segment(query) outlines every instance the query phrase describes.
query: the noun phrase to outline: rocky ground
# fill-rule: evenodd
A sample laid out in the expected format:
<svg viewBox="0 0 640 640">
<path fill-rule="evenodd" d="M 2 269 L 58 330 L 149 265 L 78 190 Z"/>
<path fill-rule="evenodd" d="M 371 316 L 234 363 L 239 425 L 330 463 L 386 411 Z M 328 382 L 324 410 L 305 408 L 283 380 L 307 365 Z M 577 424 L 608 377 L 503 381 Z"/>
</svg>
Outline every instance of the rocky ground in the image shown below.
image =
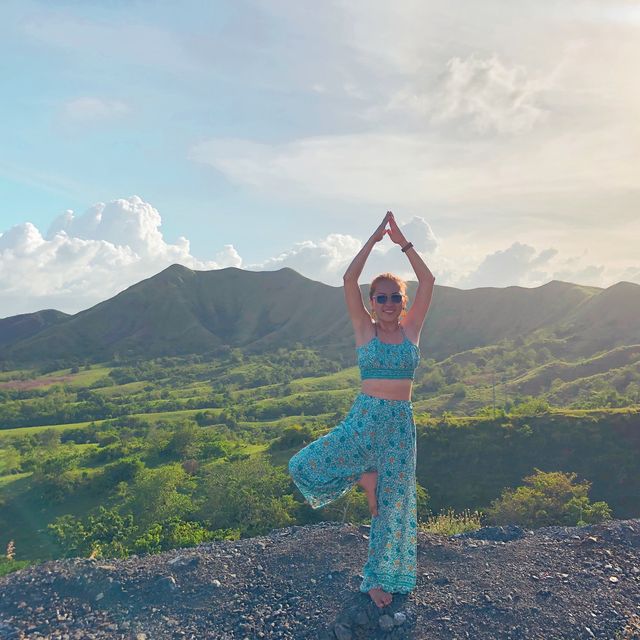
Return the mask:
<svg viewBox="0 0 640 640">
<path fill-rule="evenodd" d="M 380 610 L 358 589 L 368 546 L 368 527 L 331 523 L 277 530 L 266 536 L 232 542 L 208 543 L 199 547 L 119 560 L 74 559 L 50 562 L 0 578 L 0 639 L 62 638 L 66 639 L 123 638 L 135 640 L 179 639 L 272 639 L 371 639 L 382 638 L 467 639 L 640 639 L 640 518 L 578 528 L 552 527 L 527 532 L 517 528 L 485 528 L 476 533 L 448 538 L 420 532 L 418 542 L 418 587 L 409 595 L 395 595 L 392 604 Z"/>
</svg>

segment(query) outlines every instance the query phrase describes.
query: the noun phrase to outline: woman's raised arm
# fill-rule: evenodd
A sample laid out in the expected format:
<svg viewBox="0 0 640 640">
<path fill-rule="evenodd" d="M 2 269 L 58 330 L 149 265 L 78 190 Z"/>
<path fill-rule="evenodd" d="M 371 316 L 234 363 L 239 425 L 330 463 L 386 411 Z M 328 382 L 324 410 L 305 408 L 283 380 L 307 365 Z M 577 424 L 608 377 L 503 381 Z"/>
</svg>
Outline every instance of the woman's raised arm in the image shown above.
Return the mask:
<svg viewBox="0 0 640 640">
<path fill-rule="evenodd" d="M 402 324 L 409 335 L 417 344 L 422 327 L 431 302 L 435 278 L 417 251 L 413 247 L 412 243 L 409 243 L 400 230 L 392 213 L 388 211 L 390 228 L 389 235 L 392 241 L 402 247 L 418 279 L 418 288 L 413 302 Z M 412 244 L 409 248 L 405 249 L 408 244 Z"/>
<path fill-rule="evenodd" d="M 366 261 L 374 245 L 381 240 L 389 230 L 385 228 L 392 215 L 388 212 L 379 226 L 355 257 L 347 269 L 343 277 L 345 298 L 349 314 L 356 333 L 356 337 L 371 324 L 371 317 L 364 304 L 358 283 L 358 279 L 362 272 Z"/>
</svg>

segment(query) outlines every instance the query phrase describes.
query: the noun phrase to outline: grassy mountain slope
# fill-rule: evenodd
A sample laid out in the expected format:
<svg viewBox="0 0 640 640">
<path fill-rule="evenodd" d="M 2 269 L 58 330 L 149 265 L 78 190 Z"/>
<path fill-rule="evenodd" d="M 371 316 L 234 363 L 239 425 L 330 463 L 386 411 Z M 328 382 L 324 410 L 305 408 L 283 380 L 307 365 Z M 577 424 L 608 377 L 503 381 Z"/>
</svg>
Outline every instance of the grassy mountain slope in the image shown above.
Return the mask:
<svg viewBox="0 0 640 640">
<path fill-rule="evenodd" d="M 8 336 L 0 347 L 0 355 L 11 364 L 21 366 L 47 359 L 103 361 L 118 355 L 124 358 L 205 353 L 226 345 L 257 353 L 298 343 L 344 358 L 353 353 L 353 336 L 341 289 L 307 279 L 289 268 L 271 272 L 251 272 L 233 268 L 197 272 L 176 264 L 99 304 L 31 334 Z M 490 346 L 506 339 L 520 340 L 539 333 L 539 340 L 555 357 L 573 359 L 588 357 L 621 345 L 640 344 L 640 285 L 622 282 L 605 290 L 555 281 L 536 288 L 511 287 L 462 290 L 438 285 L 421 340 L 423 355 L 440 360 L 465 351 Z M 417 283 L 411 282 L 408 287 L 410 298 L 415 292 Z M 362 285 L 363 297 L 367 296 L 367 285 Z"/>
<path fill-rule="evenodd" d="M 28 338 L 53 325 L 58 324 L 71 317 L 70 315 L 54 309 L 48 309 L 32 313 L 22 314 L 0 319 L 0 346 L 4 344 L 10 344 Z"/>
</svg>

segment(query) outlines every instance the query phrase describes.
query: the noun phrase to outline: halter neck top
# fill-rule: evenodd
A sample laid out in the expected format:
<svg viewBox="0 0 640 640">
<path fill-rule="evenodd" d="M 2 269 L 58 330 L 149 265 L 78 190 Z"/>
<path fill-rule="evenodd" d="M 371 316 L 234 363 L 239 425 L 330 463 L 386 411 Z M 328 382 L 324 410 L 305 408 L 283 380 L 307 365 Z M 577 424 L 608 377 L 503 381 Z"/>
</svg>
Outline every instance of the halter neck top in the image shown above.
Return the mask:
<svg viewBox="0 0 640 640">
<path fill-rule="evenodd" d="M 376 335 L 368 342 L 356 348 L 358 363 L 361 373 L 361 379 L 414 379 L 414 374 L 420 360 L 420 351 L 418 346 L 409 341 L 401 325 L 400 326 L 404 339 L 400 344 L 380 342 L 377 333 L 377 324 L 374 323 Z"/>
</svg>

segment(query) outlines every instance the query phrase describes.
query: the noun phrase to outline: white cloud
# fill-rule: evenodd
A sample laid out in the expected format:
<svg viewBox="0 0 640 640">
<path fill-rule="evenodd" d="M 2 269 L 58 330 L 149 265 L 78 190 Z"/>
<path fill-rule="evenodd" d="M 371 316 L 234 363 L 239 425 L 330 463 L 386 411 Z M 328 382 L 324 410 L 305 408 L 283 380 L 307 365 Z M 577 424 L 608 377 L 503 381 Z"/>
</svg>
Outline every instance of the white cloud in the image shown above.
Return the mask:
<svg viewBox="0 0 640 640">
<path fill-rule="evenodd" d="M 464 58 L 456 56 L 449 59 L 444 70 L 431 80 L 420 82 L 413 81 L 395 93 L 386 105 L 372 107 L 367 111 L 366 118 L 375 121 L 401 117 L 412 119 L 412 125 L 420 130 L 428 123 L 433 127 L 450 125 L 467 132 L 482 134 L 515 134 L 525 132 L 533 128 L 536 123 L 545 121 L 549 111 L 538 106 L 539 94 L 551 85 L 551 77 L 530 78 L 523 66 L 508 65 L 496 54 L 483 58 L 474 53 Z"/>
<path fill-rule="evenodd" d="M 462 119 L 468 119 L 473 129 L 481 133 L 493 130 L 499 133 L 516 133 L 528 130 L 545 115 L 544 111 L 535 104 L 536 96 L 544 84 L 530 80 L 522 67 L 514 66 L 509 68 L 495 55 L 488 59 L 480 59 L 473 54 L 465 59 L 454 57 L 447 62 L 447 72 L 443 78 L 433 106 L 431 120 L 436 123 Z"/>
<path fill-rule="evenodd" d="M 423 208 L 436 204 L 474 206 L 490 203 L 496 206 L 496 215 L 520 212 L 530 207 L 530 197 L 536 197 L 540 211 L 557 210 L 556 197 L 563 194 L 600 195 L 608 190 L 635 189 L 637 185 L 636 167 L 640 162 L 640 149 L 628 126 L 607 123 L 606 127 L 598 127 L 579 133 L 568 131 L 542 136 L 530 134 L 522 136 L 517 148 L 499 138 L 478 140 L 472 148 L 463 140 L 426 135 L 369 133 L 302 138 L 288 143 L 268 144 L 245 140 L 219 138 L 202 142 L 191 150 L 191 159 L 213 166 L 233 183 L 242 184 L 277 199 L 304 200 L 310 196 L 367 204 L 393 201 L 398 207 Z"/>
<path fill-rule="evenodd" d="M 121 116 L 129 112 L 129 107 L 124 103 L 117 100 L 106 100 L 96 97 L 86 96 L 67 101 L 63 106 L 63 114 L 66 119 L 76 122 L 89 122 L 105 120 Z"/>
<path fill-rule="evenodd" d="M 541 271 L 558 252 L 554 249 L 550 248 L 542 251 L 536 255 L 536 250 L 532 246 L 515 242 L 505 250 L 500 250 L 486 256 L 474 271 L 459 280 L 458 285 L 464 288 L 487 287 L 501 287 L 515 285 L 524 285 L 545 277 L 545 272 Z"/>
<path fill-rule="evenodd" d="M 363 246 L 362 241 L 352 236 L 334 233 L 319 241 L 308 240 L 297 244 L 291 249 L 261 263 L 247 266 L 248 269 L 269 270 L 290 267 L 309 278 L 337 286 L 342 285 L 342 276 L 351 262 Z M 381 272 L 391 271 L 404 278 L 416 279 L 407 258 L 386 235 L 383 240 L 375 245 L 366 262 L 360 281 L 365 283 Z M 422 217 L 414 216 L 407 225 L 399 221 L 399 225 L 405 236 L 410 237 L 416 249 L 425 255 L 436 252 L 439 242 L 428 223 Z"/>
<path fill-rule="evenodd" d="M 290 249 L 261 263 L 249 265 L 248 269 L 259 270 L 275 270 L 284 267 L 289 267 L 310 278 L 336 285 L 340 283 L 342 275 L 349 263 L 362 247 L 361 241 L 349 235 L 337 234 L 329 234 L 326 238 L 318 241 L 309 240 L 297 243 Z"/>
<path fill-rule="evenodd" d="M 68 312 L 76 312 L 114 295 L 125 288 L 160 271 L 173 263 L 179 263 L 193 269 L 203 270 L 242 265 L 242 260 L 232 245 L 225 245 L 214 260 L 199 260 L 191 255 L 189 241 L 182 236 L 174 245 L 165 241 L 160 230 L 161 218 L 157 210 L 137 196 L 129 198 L 94 205 L 83 215 L 75 217 L 72 211 L 67 211 L 53 222 L 45 238 L 35 226 L 28 222 L 13 227 L 0 236 L 0 317 L 52 307 Z"/>
<path fill-rule="evenodd" d="M 112 296 L 138 281 L 151 276 L 173 263 L 179 263 L 196 270 L 211 270 L 229 266 L 243 267 L 243 260 L 232 244 L 223 245 L 212 260 L 199 260 L 191 255 L 189 241 L 181 236 L 174 245 L 166 242 L 160 230 L 161 218 L 157 210 L 137 196 L 94 205 L 79 217 L 69 210 L 53 221 L 45 237 L 29 222 L 17 225 L 0 234 L 0 317 L 52 307 L 68 312 L 76 312 Z M 606 286 L 620 280 L 640 281 L 640 268 L 609 269 L 589 263 L 586 255 L 564 257 L 554 248 L 539 250 L 526 243 L 514 242 L 506 249 L 483 254 L 474 246 L 448 242 L 437 237 L 424 217 L 414 216 L 407 222 L 399 221 L 402 231 L 412 242 L 436 277 L 437 284 L 468 288 L 483 286 L 537 286 L 555 278 L 587 285 Z M 289 266 L 309 278 L 341 287 L 343 273 L 364 244 L 360 238 L 332 232 L 322 239 L 299 242 L 289 249 L 260 263 L 244 265 L 249 270 L 274 270 Z M 406 255 L 387 236 L 372 249 L 360 279 L 361 283 L 370 282 L 378 273 L 391 271 L 406 279 L 416 279 Z"/>
<path fill-rule="evenodd" d="M 636 266 L 632 267 L 629 267 L 623 271 L 622 276 L 622 280 L 634 282 L 640 284 L 640 266 Z"/>
</svg>

